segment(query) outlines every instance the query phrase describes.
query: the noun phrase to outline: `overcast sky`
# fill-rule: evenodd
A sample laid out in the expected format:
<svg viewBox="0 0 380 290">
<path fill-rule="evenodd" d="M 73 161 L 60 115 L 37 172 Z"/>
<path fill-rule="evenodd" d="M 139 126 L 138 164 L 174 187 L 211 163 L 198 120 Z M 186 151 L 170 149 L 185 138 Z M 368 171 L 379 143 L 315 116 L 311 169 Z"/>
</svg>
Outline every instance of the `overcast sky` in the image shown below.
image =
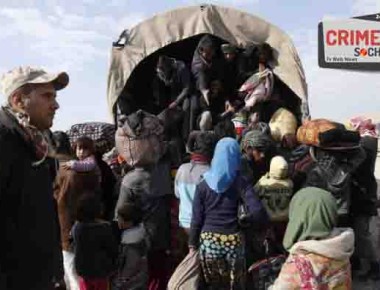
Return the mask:
<svg viewBox="0 0 380 290">
<path fill-rule="evenodd" d="M 374 0 L 261 0 L 222 0 L 218 1 L 174 0 L 139 1 L 119 0 L 0 0 L 0 39 L 1 43 L 0 50 L 1 59 L 0 66 L 0 74 L 18 65 L 35 65 L 44 67 L 49 70 L 65 70 L 70 74 L 71 82 L 68 88 L 59 93 L 60 110 L 56 117 L 54 129 L 67 129 L 73 124 L 85 121 L 110 121 L 106 100 L 106 86 L 109 58 L 112 42 L 116 40 L 121 31 L 155 14 L 182 6 L 204 3 L 214 3 L 238 8 L 261 17 L 278 26 L 292 37 L 301 58 L 306 74 L 309 90 L 309 99 L 312 117 L 326 117 L 342 121 L 354 115 L 370 112 L 380 112 L 380 73 L 369 73 L 322 69 L 318 68 L 317 55 L 317 26 L 319 21 L 328 18 L 339 19 L 380 12 L 380 0 Z"/>
</svg>

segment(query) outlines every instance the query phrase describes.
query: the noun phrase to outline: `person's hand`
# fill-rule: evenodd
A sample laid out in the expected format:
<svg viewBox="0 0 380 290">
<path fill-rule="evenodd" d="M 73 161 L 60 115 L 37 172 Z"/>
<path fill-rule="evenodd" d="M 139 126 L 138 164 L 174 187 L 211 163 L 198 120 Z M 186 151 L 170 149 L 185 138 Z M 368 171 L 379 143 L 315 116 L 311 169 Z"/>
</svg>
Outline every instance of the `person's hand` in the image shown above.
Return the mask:
<svg viewBox="0 0 380 290">
<path fill-rule="evenodd" d="M 68 162 L 62 164 L 62 168 L 66 169 L 67 170 L 72 168 L 73 162 L 72 161 L 68 161 Z"/>
<path fill-rule="evenodd" d="M 67 289 L 64 279 L 60 279 L 59 281 L 54 281 L 53 284 L 53 289 L 56 290 L 65 290 Z"/>
<path fill-rule="evenodd" d="M 229 101 L 226 102 L 225 110 L 226 112 L 230 112 L 235 113 L 235 109 Z"/>
<path fill-rule="evenodd" d="M 204 99 L 208 107 L 209 105 L 210 107 L 209 94 L 209 90 L 206 90 L 202 92 L 203 96 Z"/>
<path fill-rule="evenodd" d="M 177 106 L 178 105 L 174 102 L 173 102 L 167 107 L 170 109 L 175 109 Z"/>
<path fill-rule="evenodd" d="M 194 254 L 197 250 L 195 247 L 191 246 L 189 248 L 189 254 Z"/>
</svg>

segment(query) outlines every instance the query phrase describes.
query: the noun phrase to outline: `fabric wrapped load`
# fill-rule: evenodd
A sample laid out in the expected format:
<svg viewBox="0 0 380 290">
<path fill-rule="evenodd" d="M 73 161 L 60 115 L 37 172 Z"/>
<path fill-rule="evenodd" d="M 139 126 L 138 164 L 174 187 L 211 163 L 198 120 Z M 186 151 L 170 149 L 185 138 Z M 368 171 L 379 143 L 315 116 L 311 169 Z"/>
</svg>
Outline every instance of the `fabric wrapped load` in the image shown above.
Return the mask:
<svg viewBox="0 0 380 290">
<path fill-rule="evenodd" d="M 240 93 L 244 95 L 245 107 L 253 107 L 256 103 L 263 102 L 267 100 L 271 97 L 273 91 L 274 83 L 274 79 L 273 72 L 269 69 L 265 69 L 264 71 L 258 72 L 254 74 L 243 84 L 239 90 Z"/>
<path fill-rule="evenodd" d="M 180 263 L 171 277 L 168 284 L 168 290 L 198 290 L 200 282 L 201 268 L 199 255 L 199 251 L 195 251 L 189 253 L 181 263 Z"/>
<path fill-rule="evenodd" d="M 116 130 L 113 124 L 98 122 L 89 122 L 87 123 L 75 124 L 67 131 L 70 141 L 72 145 L 81 137 L 87 137 L 91 138 L 94 142 L 96 151 L 102 154 L 110 151 L 115 145 L 115 132 Z"/>
<path fill-rule="evenodd" d="M 297 134 L 297 140 L 299 143 L 333 150 L 351 149 L 361 146 L 359 145 L 360 139 L 360 134 L 357 132 L 350 131 L 346 129 L 344 125 L 339 123 L 333 122 L 329 120 L 323 119 L 317 119 L 308 121 L 298 129 Z"/>
<path fill-rule="evenodd" d="M 379 136 L 376 129 L 376 125 L 377 124 L 373 123 L 372 119 L 361 116 L 359 116 L 350 119 L 347 127 L 350 130 L 358 131 L 362 137 L 367 136 L 375 138 L 379 138 Z"/>
<path fill-rule="evenodd" d="M 284 136 L 289 135 L 295 135 L 297 131 L 297 120 L 293 113 L 283 108 L 279 108 L 274 114 L 271 119 L 269 123 L 269 126 L 271 130 L 271 134 L 274 141 L 279 142 L 281 142 Z"/>
<path fill-rule="evenodd" d="M 319 134 L 330 130 L 335 129 L 340 125 L 336 123 L 326 119 L 314 119 L 316 120 L 311 120 L 306 122 L 298 129 L 297 134 L 297 141 L 302 144 L 316 146 L 320 145 Z"/>
<path fill-rule="evenodd" d="M 164 150 L 164 144 L 163 140 L 164 134 L 164 127 L 159 118 L 142 110 L 138 110 L 138 111 L 126 117 L 122 120 L 123 124 L 116 132 L 116 147 L 119 153 L 125 160 L 128 165 L 133 167 L 138 166 L 145 166 L 155 164 L 161 157 Z"/>
</svg>

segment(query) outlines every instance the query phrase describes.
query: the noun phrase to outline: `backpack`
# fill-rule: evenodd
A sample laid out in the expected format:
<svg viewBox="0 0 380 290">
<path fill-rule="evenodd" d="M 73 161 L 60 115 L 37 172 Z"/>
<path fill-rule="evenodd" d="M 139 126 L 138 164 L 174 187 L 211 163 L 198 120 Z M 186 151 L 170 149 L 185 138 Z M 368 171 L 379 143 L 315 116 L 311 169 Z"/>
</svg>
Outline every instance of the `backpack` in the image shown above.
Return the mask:
<svg viewBox="0 0 380 290">
<path fill-rule="evenodd" d="M 267 101 L 271 96 L 273 91 L 274 83 L 274 79 L 273 72 L 269 69 L 265 69 L 264 71 L 255 73 L 241 86 L 239 90 L 240 94 L 244 95 L 245 107 L 253 107 L 257 103 Z"/>
<path fill-rule="evenodd" d="M 116 142 L 116 147 L 119 153 L 124 159 L 128 165 L 132 167 L 139 166 L 145 166 L 155 164 L 161 158 L 164 151 L 164 144 L 163 140 L 164 136 L 164 127 L 159 118 L 142 110 L 138 110 L 138 111 L 124 118 L 120 122 L 123 124 L 117 129 L 115 138 Z"/>
</svg>

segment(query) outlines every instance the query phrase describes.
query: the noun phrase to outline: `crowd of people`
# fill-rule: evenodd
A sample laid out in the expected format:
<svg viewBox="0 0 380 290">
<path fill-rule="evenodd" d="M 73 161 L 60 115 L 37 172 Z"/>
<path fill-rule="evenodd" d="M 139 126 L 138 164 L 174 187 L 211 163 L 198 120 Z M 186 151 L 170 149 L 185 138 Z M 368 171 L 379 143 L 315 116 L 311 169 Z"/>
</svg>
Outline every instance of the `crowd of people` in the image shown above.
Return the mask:
<svg viewBox="0 0 380 290">
<path fill-rule="evenodd" d="M 211 36 L 207 35 L 200 40 L 189 71 L 184 62 L 163 55 L 158 58 L 153 94 L 160 116 L 139 111 L 120 117 L 116 137 L 115 159 L 122 170 L 112 171 L 102 158 L 93 139 L 84 136 L 72 143 L 65 132 L 50 132 L 55 112 L 59 108 L 55 93 L 69 84 L 67 73 L 50 74 L 40 69 L 23 67 L 8 72 L 2 79 L 2 89 L 7 101 L 0 111 L 0 224 L 4 235 L 0 242 L 0 289 L 22 289 L 41 290 L 57 288 L 106 290 L 143 289 L 156 290 L 167 289 L 169 280 L 177 266 L 188 254 L 198 258 L 201 270 L 197 282 L 200 289 L 352 289 L 352 273 L 363 279 L 380 279 L 379 263 L 369 229 L 371 217 L 377 215 L 377 187 L 374 171 L 377 148 L 377 132 L 370 122 L 362 118 L 351 119 L 347 126 L 327 120 L 302 120 L 297 110 L 287 107 L 276 89 L 277 84 L 270 64 L 273 59 L 273 51 L 267 43 L 242 51 L 228 43 L 223 43 L 219 49 Z M 281 268 L 275 269 L 269 260 L 282 257 Z M 260 267 L 264 263 L 271 270 L 263 273 Z M 368 271 L 361 271 L 363 261 L 369 265 Z"/>
</svg>

